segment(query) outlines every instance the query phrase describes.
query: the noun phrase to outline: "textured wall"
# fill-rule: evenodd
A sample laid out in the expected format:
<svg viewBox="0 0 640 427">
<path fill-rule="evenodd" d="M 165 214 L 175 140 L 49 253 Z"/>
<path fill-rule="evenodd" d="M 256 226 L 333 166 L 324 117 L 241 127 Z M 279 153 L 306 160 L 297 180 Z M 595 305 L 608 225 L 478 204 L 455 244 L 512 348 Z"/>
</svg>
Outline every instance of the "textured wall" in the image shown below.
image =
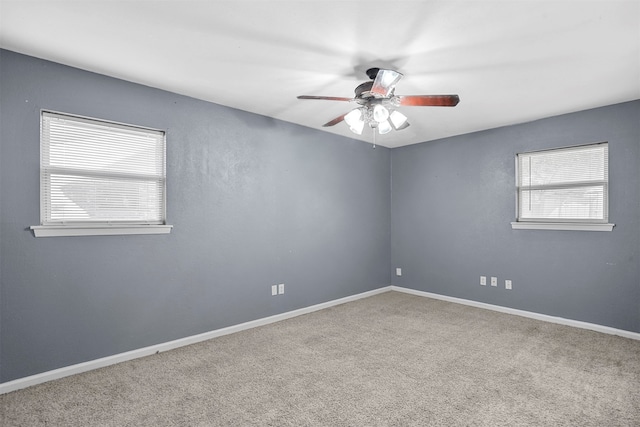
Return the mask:
<svg viewBox="0 0 640 427">
<path fill-rule="evenodd" d="M 0 51 L 0 382 L 224 327 L 393 284 L 437 293 L 640 332 L 640 101 L 571 114 L 519 125 L 389 150 L 255 115 L 5 51 Z M 167 130 L 168 220 L 175 227 L 170 235 L 34 238 L 28 227 L 39 223 L 39 113 L 42 108 Z M 617 224 L 613 232 L 583 232 L 512 230 L 509 224 L 515 216 L 514 157 L 517 152 L 609 140 L 610 172 L 610 220 Z M 500 277 L 500 288 L 478 285 L 480 275 Z M 270 284 L 286 283 L 285 296 L 270 297 Z M 403 267 L 402 277 L 390 277 L 391 267 Z M 505 277 L 514 281 L 513 291 L 504 290 Z"/>
<path fill-rule="evenodd" d="M 0 167 L 0 378 L 2 382 L 319 303 L 390 285 L 390 150 L 317 131 L 10 52 L 0 51 L 1 162 Z M 27 227 L 39 224 L 39 110 L 47 109 L 167 130 L 167 218 L 174 227 L 170 235 L 35 238 Z M 284 296 L 271 297 L 270 285 L 286 283 Z"/>
<path fill-rule="evenodd" d="M 392 150 L 392 267 L 403 267 L 402 277 L 391 277 L 394 284 L 419 290 L 599 324 L 640 333 L 640 100 L 546 119 Z M 591 143 L 609 141 L 610 221 L 616 224 L 613 232 L 511 230 L 510 222 L 515 220 L 515 154 L 520 152 Z M 480 275 L 499 277 L 499 288 L 479 286 Z M 513 279 L 513 290 L 504 290 L 504 279 Z"/>
</svg>

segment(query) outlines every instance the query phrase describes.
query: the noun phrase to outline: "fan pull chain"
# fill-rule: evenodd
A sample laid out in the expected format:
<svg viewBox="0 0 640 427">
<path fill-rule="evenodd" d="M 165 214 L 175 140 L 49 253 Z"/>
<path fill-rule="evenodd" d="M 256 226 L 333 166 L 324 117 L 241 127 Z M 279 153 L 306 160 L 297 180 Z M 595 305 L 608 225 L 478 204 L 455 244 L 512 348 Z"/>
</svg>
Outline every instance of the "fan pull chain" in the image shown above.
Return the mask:
<svg viewBox="0 0 640 427">
<path fill-rule="evenodd" d="M 373 135 L 373 149 L 377 148 L 376 147 L 376 127 L 372 127 Z"/>
</svg>

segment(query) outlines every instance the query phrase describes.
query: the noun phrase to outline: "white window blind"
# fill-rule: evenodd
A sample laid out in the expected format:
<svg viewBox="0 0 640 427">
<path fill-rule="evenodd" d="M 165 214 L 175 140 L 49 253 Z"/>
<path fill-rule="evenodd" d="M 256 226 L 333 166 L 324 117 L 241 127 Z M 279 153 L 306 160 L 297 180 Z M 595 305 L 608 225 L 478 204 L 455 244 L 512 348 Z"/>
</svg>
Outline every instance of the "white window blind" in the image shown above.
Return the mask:
<svg viewBox="0 0 640 427">
<path fill-rule="evenodd" d="M 165 132 L 43 111 L 41 125 L 41 225 L 116 224 L 165 224 Z"/>
<path fill-rule="evenodd" d="M 517 187 L 518 221 L 545 222 L 574 222 L 603 223 L 608 221 L 608 143 L 600 143 L 590 145 L 519 154 L 517 156 Z"/>
</svg>

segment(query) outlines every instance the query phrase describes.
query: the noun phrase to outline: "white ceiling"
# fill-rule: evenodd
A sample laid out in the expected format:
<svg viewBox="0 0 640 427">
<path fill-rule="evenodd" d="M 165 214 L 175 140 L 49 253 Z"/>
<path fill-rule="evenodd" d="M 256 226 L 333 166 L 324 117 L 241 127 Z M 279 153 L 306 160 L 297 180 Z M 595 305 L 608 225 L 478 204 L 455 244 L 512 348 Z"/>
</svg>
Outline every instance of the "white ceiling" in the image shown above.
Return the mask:
<svg viewBox="0 0 640 427">
<path fill-rule="evenodd" d="M 407 129 L 377 137 L 377 143 L 391 148 L 496 127 L 525 122 L 556 115 L 640 98 L 640 1 L 518 1 L 323 1 L 319 0 L 279 1 L 182 1 L 104 0 L 62 1 L 0 0 L 0 44 L 3 48 L 294 123 L 354 138 L 344 123 L 325 129 L 322 124 L 352 109 L 353 103 L 296 99 L 297 94 L 352 97 L 355 86 L 368 79 L 363 71 L 373 66 L 396 69 L 405 75 L 396 88 L 396 95 L 425 94 L 459 94 L 461 101 L 457 107 L 401 107 L 412 125 Z M 365 132 L 360 139 L 371 142 L 371 133 Z"/>
</svg>

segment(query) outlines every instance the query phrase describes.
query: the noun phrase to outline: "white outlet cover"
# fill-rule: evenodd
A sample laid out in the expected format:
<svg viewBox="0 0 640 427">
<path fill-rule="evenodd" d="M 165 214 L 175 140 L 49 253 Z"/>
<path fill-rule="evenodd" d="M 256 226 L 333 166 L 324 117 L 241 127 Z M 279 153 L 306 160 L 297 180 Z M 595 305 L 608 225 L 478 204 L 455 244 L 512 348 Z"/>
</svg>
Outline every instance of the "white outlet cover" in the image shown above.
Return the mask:
<svg viewBox="0 0 640 427">
<path fill-rule="evenodd" d="M 496 287 L 498 283 L 497 277 L 491 277 L 491 286 L 492 286 Z"/>
<path fill-rule="evenodd" d="M 480 276 L 480 285 L 486 286 L 487 282 L 486 284 L 486 276 Z"/>
<path fill-rule="evenodd" d="M 278 287 L 278 294 L 284 294 L 284 284 L 279 284 Z"/>
<path fill-rule="evenodd" d="M 272 285 L 271 288 L 271 295 L 274 296 L 278 294 L 278 286 L 276 285 Z"/>
<path fill-rule="evenodd" d="M 512 289 L 512 281 L 510 280 L 505 280 L 505 289 L 510 290 Z"/>
<path fill-rule="evenodd" d="M 396 268 L 396 276 L 402 276 L 402 269 L 400 268 Z"/>
</svg>

